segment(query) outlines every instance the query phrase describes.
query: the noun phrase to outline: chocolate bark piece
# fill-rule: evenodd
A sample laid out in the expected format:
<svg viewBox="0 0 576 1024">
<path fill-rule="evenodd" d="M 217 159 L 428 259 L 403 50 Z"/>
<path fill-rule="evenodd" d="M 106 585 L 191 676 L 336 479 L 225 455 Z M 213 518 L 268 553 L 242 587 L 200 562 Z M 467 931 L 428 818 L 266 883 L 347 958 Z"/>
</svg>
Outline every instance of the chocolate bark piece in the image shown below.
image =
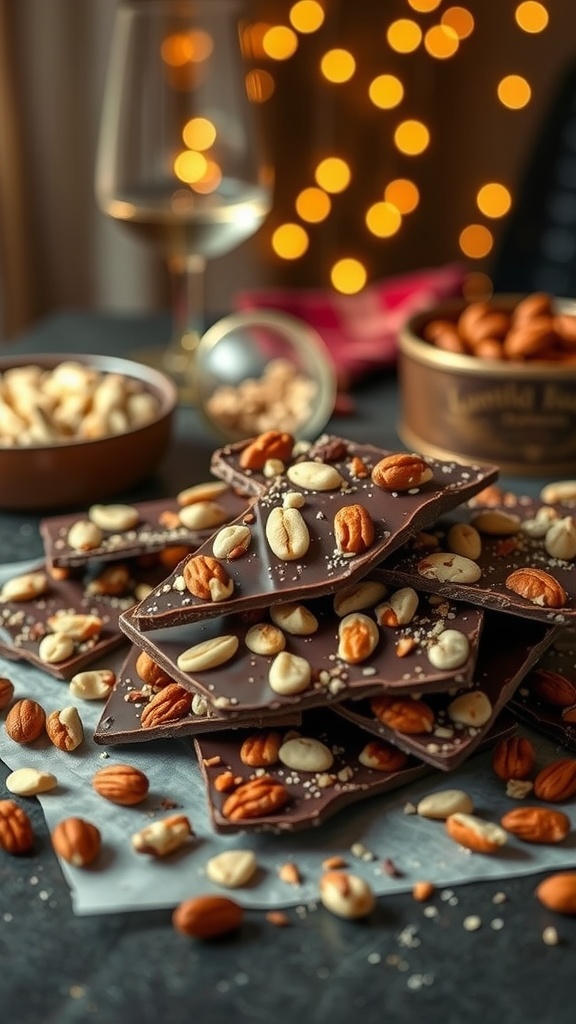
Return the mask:
<svg viewBox="0 0 576 1024">
<path fill-rule="evenodd" d="M 370 700 L 348 701 L 334 706 L 333 710 L 376 736 L 393 743 L 403 750 L 444 771 L 448 771 L 460 765 L 478 745 L 504 707 L 508 704 L 523 679 L 558 635 L 559 629 L 534 622 L 528 631 L 523 620 L 487 612 L 483 638 L 473 687 L 465 691 L 468 697 L 478 690 L 488 698 L 491 708 L 490 717 L 482 724 L 460 724 L 452 720 L 447 709 L 459 694 L 430 694 L 420 699 L 433 714 L 432 730 L 408 734 L 381 722 L 372 709 Z"/>
<path fill-rule="evenodd" d="M 144 567 L 135 563 L 125 563 L 128 571 L 128 584 L 121 594 L 94 594 L 89 590 L 100 578 L 100 570 L 105 571 L 106 565 L 94 565 L 90 572 L 63 580 L 55 580 L 48 575 L 48 588 L 46 593 L 35 599 L 23 601 L 7 600 L 0 602 L 0 653 L 9 659 L 27 661 L 58 679 L 68 680 L 76 673 L 125 643 L 125 637 L 119 626 L 119 615 L 135 603 L 139 587 L 157 582 L 164 572 L 157 566 Z M 71 655 L 56 663 L 49 663 L 40 657 L 40 644 L 43 638 L 52 632 L 48 622 L 51 616 L 63 611 L 98 616 L 104 625 L 98 634 L 84 641 L 75 641 Z M 44 571 L 47 566 L 41 565 L 38 570 Z"/>
<path fill-rule="evenodd" d="M 301 727 L 296 731 L 302 736 L 317 739 L 334 753 L 334 763 L 327 772 L 296 771 L 278 763 L 264 768 L 251 768 L 242 761 L 240 753 L 244 740 L 255 735 L 254 731 L 228 731 L 197 737 L 194 744 L 204 781 L 211 820 L 217 833 L 248 832 L 289 832 L 320 825 L 345 807 L 399 788 L 432 772 L 430 765 L 408 755 L 404 767 L 387 772 L 366 767 L 357 760 L 361 751 L 372 739 L 365 731 L 326 710 L 305 713 Z M 275 782 L 287 787 L 289 799 L 279 810 L 234 822 L 222 812 L 230 792 L 220 791 L 218 780 L 228 771 L 233 778 L 247 781 L 261 776 L 263 772 Z M 504 736 L 513 734 L 516 726 L 512 717 L 503 714 L 482 741 L 481 746 L 490 746 Z M 283 733 L 283 740 L 295 732 L 291 730 Z M 374 814 L 378 813 L 378 804 L 374 801 Z"/>
<path fill-rule="evenodd" d="M 512 713 L 542 734 L 546 735 L 569 750 L 576 751 L 576 702 L 570 704 L 570 690 L 576 687 L 576 631 L 573 627 L 562 629 L 555 640 L 542 656 L 535 667 L 526 675 L 508 705 Z M 563 685 L 564 679 L 569 685 Z"/>
<path fill-rule="evenodd" d="M 382 449 L 339 439 L 343 455 L 338 461 L 314 462 L 317 472 L 328 470 L 342 477 L 342 485 L 323 491 L 313 480 L 305 487 L 287 476 L 296 466 L 275 477 L 267 492 L 256 500 L 248 514 L 237 519 L 235 525 L 250 526 L 251 537 L 248 549 L 232 559 L 214 559 L 212 540 L 201 546 L 195 554 L 183 560 L 158 588 L 135 608 L 136 621 L 140 629 L 148 630 L 177 625 L 201 618 L 265 606 L 271 602 L 303 600 L 334 592 L 342 584 L 358 580 L 414 533 L 483 489 L 497 478 L 496 467 L 465 466 L 454 462 L 426 461 L 432 472 L 431 480 L 404 491 L 388 491 L 372 482 L 370 474 L 375 465 L 391 453 Z M 273 517 L 281 516 L 286 502 L 303 502 L 287 511 L 301 515 L 310 538 L 309 548 L 293 559 L 273 552 L 268 538 Z M 358 553 L 345 554 L 337 548 L 336 514 L 347 516 L 353 506 L 362 508 L 372 520 L 374 537 L 366 546 L 356 545 Z M 218 568 L 220 578 L 223 574 L 233 587 L 218 581 L 218 599 L 208 599 L 210 578 Z M 190 584 L 200 596 L 191 592 L 184 580 L 194 577 Z M 294 530 L 298 543 L 302 538 L 301 530 Z M 196 576 L 207 586 L 198 588 Z"/>
<path fill-rule="evenodd" d="M 71 528 L 79 519 L 85 519 L 88 515 L 70 514 L 48 517 L 41 520 L 39 527 L 47 564 L 58 567 L 78 567 L 92 561 L 110 561 L 136 557 L 161 551 L 168 547 L 187 547 L 195 551 L 214 531 L 214 527 L 201 530 L 188 528 L 180 522 L 175 524 L 173 520 L 182 509 L 182 505 L 175 497 L 135 503 L 130 506 L 139 512 L 139 521 L 135 527 L 122 531 L 104 529 L 101 545 L 89 551 L 80 551 L 69 544 L 68 535 Z M 226 514 L 226 522 L 235 518 L 247 508 L 248 500 L 236 492 L 231 486 L 217 496 L 217 502 Z"/>
<path fill-rule="evenodd" d="M 437 603 L 427 595 L 422 594 L 412 622 L 406 626 L 378 627 L 379 641 L 372 655 L 359 664 L 350 664 L 337 656 L 339 624 L 343 621 L 336 615 L 332 595 L 301 603 L 317 620 L 318 628 L 313 634 L 295 635 L 283 630 L 286 651 L 306 660 L 311 667 L 311 683 L 305 690 L 295 694 L 277 693 L 270 685 L 269 674 L 274 655 L 254 654 L 245 644 L 247 631 L 257 623 L 271 623 L 270 610 L 265 608 L 243 615 L 227 615 L 149 632 L 138 629 L 133 608 L 120 617 L 120 626 L 132 642 L 147 652 L 170 676 L 187 689 L 203 694 L 209 702 L 223 712 L 244 711 L 255 712 L 267 709 L 296 708 L 304 709 L 370 693 L 391 692 L 398 693 L 425 692 L 464 686 L 472 680 L 483 627 L 483 613 L 471 606 L 448 602 Z M 222 636 L 233 636 L 239 639 L 238 651 L 223 665 L 197 672 L 187 672 L 177 666 L 178 658 L 193 645 Z M 426 653 L 445 627 L 464 633 L 469 643 L 468 656 L 463 663 L 453 668 L 436 668 Z M 397 656 L 398 645 L 406 641 L 415 644 L 404 657 Z M 375 621 L 373 607 L 362 612 Z M 369 578 L 377 580 L 379 574 L 376 570 Z"/>
<path fill-rule="evenodd" d="M 130 644 L 119 668 L 116 682 L 111 691 L 93 735 L 94 741 L 101 745 L 110 745 L 149 741 L 162 738 L 176 738 L 238 727 L 262 728 L 266 726 L 300 726 L 301 714 L 297 711 L 272 712 L 268 715 L 264 713 L 258 715 L 220 714 L 212 708 L 207 708 L 204 714 L 192 710 L 181 718 L 144 728 L 141 723 L 142 712 L 153 695 L 143 692 L 143 684 L 136 671 L 136 662 L 141 650 Z M 193 706 L 199 708 L 196 701 Z"/>
<path fill-rule="evenodd" d="M 475 582 L 463 582 L 427 578 L 418 567 L 429 554 L 449 551 L 448 533 L 457 524 L 471 525 L 482 509 L 463 505 L 426 528 L 426 537 L 422 539 L 417 536 L 386 557 L 380 565 L 383 577 L 390 585 L 401 586 L 408 584 L 456 600 L 466 601 L 488 609 L 539 621 L 551 625 L 566 625 L 576 620 L 576 561 L 549 555 L 544 547 L 545 535 L 534 536 L 531 532 L 534 522 L 544 509 L 551 509 L 557 521 L 573 516 L 573 507 L 559 505 L 545 506 L 538 501 L 523 497 L 510 504 L 490 507 L 489 511 L 516 516 L 521 520 L 518 530 L 512 533 L 490 535 L 482 533 L 482 549 L 480 555 L 473 560 L 481 570 L 480 578 Z M 558 607 L 544 606 L 518 594 L 506 586 L 506 580 L 514 571 L 531 568 L 543 571 L 559 583 L 567 595 L 564 603 Z M 436 546 L 432 545 L 431 538 L 435 540 Z"/>
</svg>

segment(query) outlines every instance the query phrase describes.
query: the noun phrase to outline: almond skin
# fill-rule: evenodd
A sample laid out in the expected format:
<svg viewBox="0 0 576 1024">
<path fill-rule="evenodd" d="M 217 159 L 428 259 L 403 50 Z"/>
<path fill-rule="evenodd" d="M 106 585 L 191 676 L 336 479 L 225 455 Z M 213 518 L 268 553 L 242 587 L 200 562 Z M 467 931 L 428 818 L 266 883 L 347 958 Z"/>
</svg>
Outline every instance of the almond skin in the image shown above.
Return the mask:
<svg viewBox="0 0 576 1024">
<path fill-rule="evenodd" d="M 576 683 L 559 673 L 550 670 L 538 668 L 530 675 L 530 686 L 533 693 L 547 703 L 557 707 L 569 707 L 576 704 Z"/>
<path fill-rule="evenodd" d="M 548 909 L 559 913 L 571 915 L 576 914 L 576 871 L 554 873 L 540 882 L 535 891 L 536 898 Z"/>
<path fill-rule="evenodd" d="M 244 914 L 243 909 L 234 901 L 226 897 L 215 895 L 206 895 L 182 901 L 176 908 L 172 916 L 173 927 L 182 934 L 200 939 L 212 939 L 241 927 Z"/>
</svg>

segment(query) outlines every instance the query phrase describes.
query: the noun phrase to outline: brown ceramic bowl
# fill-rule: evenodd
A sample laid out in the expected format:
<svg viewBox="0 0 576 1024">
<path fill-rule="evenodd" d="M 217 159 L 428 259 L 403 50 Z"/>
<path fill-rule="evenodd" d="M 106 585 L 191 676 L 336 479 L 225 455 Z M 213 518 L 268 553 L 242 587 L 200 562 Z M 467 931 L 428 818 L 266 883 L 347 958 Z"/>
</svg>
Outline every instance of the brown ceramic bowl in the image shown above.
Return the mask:
<svg viewBox="0 0 576 1024">
<path fill-rule="evenodd" d="M 462 301 L 453 301 L 435 307 L 412 318 L 400 333 L 398 364 L 401 407 L 398 431 L 404 443 L 412 450 L 442 458 L 466 462 L 497 463 L 503 472 L 524 476 L 552 477 L 576 474 L 576 359 L 565 363 L 541 358 L 523 361 L 519 359 L 497 360 L 445 351 L 425 340 L 427 326 L 433 321 L 444 320 L 456 322 L 467 304 Z M 489 304 L 496 310 L 510 313 L 523 296 L 494 295 Z M 575 315 L 576 300 L 553 299 L 554 313 Z"/>
<path fill-rule="evenodd" d="M 65 440 L 45 445 L 0 446 L 0 508 L 7 510 L 46 512 L 67 507 L 84 506 L 127 491 L 136 484 L 151 475 L 162 459 L 170 443 L 173 415 L 177 401 L 176 389 L 172 381 L 162 373 L 136 362 L 114 357 L 94 355 L 67 354 L 32 354 L 0 357 L 0 375 L 11 368 L 35 365 L 49 371 L 64 362 L 74 361 L 103 374 L 118 374 L 129 379 L 137 389 L 149 392 L 157 399 L 157 411 L 152 419 L 144 424 L 119 433 L 88 440 Z"/>
</svg>

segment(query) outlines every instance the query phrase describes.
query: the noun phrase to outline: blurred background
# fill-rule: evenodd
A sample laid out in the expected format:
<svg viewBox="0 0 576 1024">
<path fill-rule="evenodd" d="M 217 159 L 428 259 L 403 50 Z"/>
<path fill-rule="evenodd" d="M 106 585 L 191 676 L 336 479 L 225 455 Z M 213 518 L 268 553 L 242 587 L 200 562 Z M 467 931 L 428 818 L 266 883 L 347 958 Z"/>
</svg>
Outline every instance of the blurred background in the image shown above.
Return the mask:
<svg viewBox="0 0 576 1024">
<path fill-rule="evenodd" d="M 243 46 L 253 65 L 247 88 L 260 108 L 277 176 L 274 209 L 259 233 L 230 254 L 208 264 L 208 307 L 218 316 L 232 306 L 239 291 L 267 286 L 322 289 L 350 296 L 394 274 L 456 262 L 465 265 L 470 297 L 489 289 L 491 278 L 501 288 L 546 288 L 560 294 L 576 294 L 576 86 L 571 94 L 575 57 L 574 0 L 460 0 L 250 0 Z M 168 308 L 166 271 L 159 257 L 98 211 L 94 197 L 94 164 L 102 93 L 116 0 L 0 0 L 0 339 L 9 339 L 43 316 L 60 309 L 95 309 L 132 313 Z"/>
</svg>

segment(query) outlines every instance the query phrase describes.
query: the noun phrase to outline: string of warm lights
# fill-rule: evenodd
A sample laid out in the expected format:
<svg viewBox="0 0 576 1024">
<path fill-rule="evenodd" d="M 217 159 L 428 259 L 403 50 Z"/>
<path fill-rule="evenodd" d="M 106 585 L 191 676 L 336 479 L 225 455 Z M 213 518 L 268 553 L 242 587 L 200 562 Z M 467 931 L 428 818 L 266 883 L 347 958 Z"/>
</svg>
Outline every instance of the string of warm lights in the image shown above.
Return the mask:
<svg viewBox="0 0 576 1024">
<path fill-rule="evenodd" d="M 382 54 L 384 64 L 387 51 L 404 55 L 424 51 L 433 60 L 444 61 L 454 58 L 465 46 L 475 29 L 474 15 L 466 6 L 446 5 L 440 0 L 406 0 L 406 16 L 394 19 L 388 25 L 372 26 L 385 39 Z M 313 181 L 293 198 L 296 217 L 271 226 L 270 243 L 273 252 L 279 260 L 298 260 L 307 252 L 313 227 L 329 219 L 334 207 L 334 197 L 348 189 L 353 181 L 353 172 L 346 157 L 336 154 L 317 163 Z M 288 7 L 286 24 L 253 24 L 247 31 L 245 46 L 252 57 L 268 65 L 252 73 L 248 85 L 251 97 L 258 102 L 268 102 L 275 90 L 273 63 L 290 59 L 298 51 L 299 35 L 322 32 L 326 14 L 322 0 L 297 0 Z M 461 227 L 456 243 L 461 254 L 471 260 L 482 260 L 492 251 L 494 237 L 490 222 L 508 215 L 513 203 L 510 188 L 502 181 L 489 181 L 482 185 L 474 198 L 475 217 Z M 365 227 L 376 239 L 388 239 L 402 230 L 403 220 L 418 208 L 422 197 L 415 175 L 392 179 L 384 184 L 382 197 L 369 205 L 364 214 Z M 431 127 L 411 116 L 396 122 L 390 142 L 398 153 L 410 160 L 422 159 L 431 144 Z M 366 102 L 383 111 L 402 110 L 409 83 L 384 68 L 375 74 L 369 85 Z M 342 86 L 353 79 L 358 67 L 358 56 L 347 47 L 327 48 L 320 59 L 319 72 L 327 85 Z M 329 281 L 335 290 L 349 294 L 361 291 L 368 278 L 368 269 L 358 257 L 342 256 L 332 264 Z M 506 74 L 497 84 L 495 99 L 508 111 L 520 111 L 530 103 L 532 92 L 529 82 L 520 74 Z M 523 0 L 515 5 L 514 18 L 519 30 L 530 35 L 544 31 L 550 19 L 545 3 Z M 434 24 L 422 24 L 418 16 L 437 16 Z"/>
<path fill-rule="evenodd" d="M 384 182 L 380 196 L 373 199 L 362 212 L 364 226 L 374 240 L 388 240 L 401 231 L 405 220 L 423 202 L 416 169 L 431 147 L 433 129 L 418 117 L 402 115 L 410 90 L 410 74 L 403 76 L 386 66 L 386 58 L 421 53 L 438 62 L 451 60 L 464 51 L 475 30 L 474 16 L 467 7 L 454 5 L 442 0 L 405 0 L 407 11 L 387 23 L 384 9 L 377 12 L 381 22 L 370 27 L 382 39 L 381 58 L 383 67 L 374 70 L 364 100 L 371 112 L 397 112 L 388 145 L 415 170 Z M 318 160 L 313 169 L 313 179 L 293 195 L 293 217 L 284 217 L 278 207 L 268 226 L 271 251 L 278 260 L 299 261 L 309 249 L 313 232 L 334 215 L 338 196 L 354 188 L 354 169 L 347 154 L 335 152 Z M 254 22 L 246 25 L 241 44 L 255 66 L 246 79 L 248 94 L 254 103 L 268 104 L 278 87 L 275 67 L 290 60 L 297 54 L 302 37 L 316 34 L 320 45 L 327 15 L 326 0 L 297 0 L 287 3 L 285 23 Z M 470 204 L 474 212 L 468 223 L 462 225 L 453 244 L 469 260 L 483 260 L 494 246 L 493 221 L 505 217 L 513 207 L 512 191 L 504 181 L 487 181 L 478 189 Z M 218 186 L 218 168 L 208 152 L 214 141 L 210 123 L 197 119 L 186 127 L 183 138 L 184 148 L 174 164 L 177 176 L 196 190 L 207 192 Z M 327 46 L 321 53 L 318 68 L 321 87 L 343 89 L 357 77 L 360 56 L 348 46 Z M 359 292 L 367 282 L 370 270 L 358 255 L 344 253 L 335 258 L 329 269 L 330 285 L 345 295 Z M 512 72 L 498 80 L 494 100 L 510 112 L 521 111 L 532 101 L 531 84 L 521 75 Z M 550 18 L 545 4 L 536 0 L 522 0 L 513 6 L 516 27 L 523 33 L 536 34 L 546 30 Z M 205 39 L 178 45 L 172 40 L 165 56 L 175 74 L 185 74 L 186 62 L 202 60 L 208 44 Z"/>
</svg>

